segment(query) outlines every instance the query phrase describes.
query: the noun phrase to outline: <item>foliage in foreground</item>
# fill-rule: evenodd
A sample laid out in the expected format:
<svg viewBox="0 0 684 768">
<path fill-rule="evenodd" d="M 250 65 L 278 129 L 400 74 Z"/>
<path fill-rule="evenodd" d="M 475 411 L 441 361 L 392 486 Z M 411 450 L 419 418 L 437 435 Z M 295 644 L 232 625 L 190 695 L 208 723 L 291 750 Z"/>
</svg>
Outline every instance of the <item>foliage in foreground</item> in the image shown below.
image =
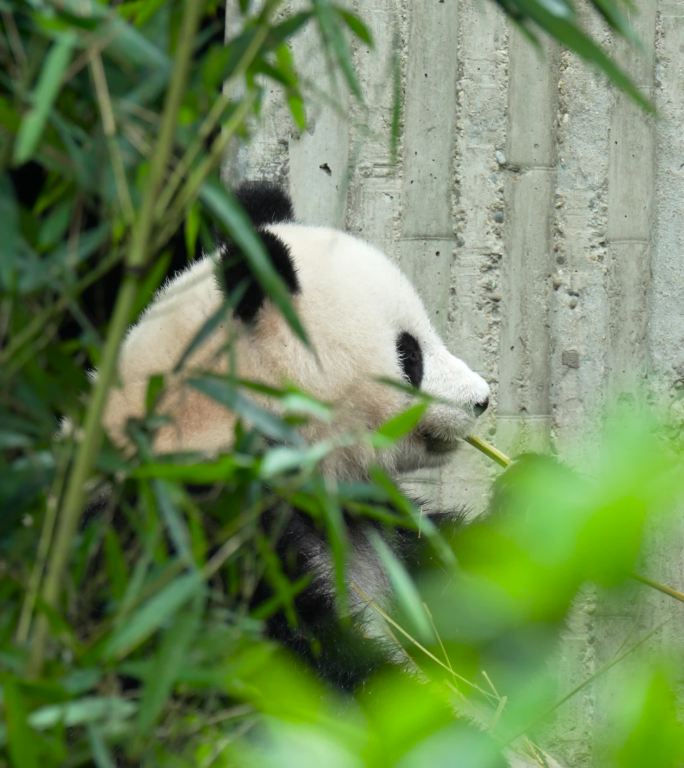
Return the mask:
<svg viewBox="0 0 684 768">
<path fill-rule="evenodd" d="M 270 393 L 284 406 L 281 420 L 256 407 L 249 383 L 213 379 L 213 391 L 242 415 L 233 452 L 206 464 L 187 456 L 159 461 L 149 448 L 161 382 L 150 382 L 148 419 L 130 427 L 136 453 L 124 456 L 100 442 L 99 415 L 123 331 L 155 289 L 166 266 L 210 244 L 212 225 L 230 231 L 293 326 L 304 333 L 239 209 L 218 182 L 218 166 L 225 148 L 245 136 L 269 78 L 282 86 L 296 126 L 305 126 L 304 102 L 288 43 L 305 25 L 316 24 L 332 63 L 353 92 L 361 94 L 351 62 L 348 34 L 365 43 L 371 39 L 361 20 L 321 0 L 292 15 L 276 15 L 280 2 L 264 2 L 257 11 L 242 1 L 242 26 L 226 47 L 211 44 L 223 31 L 221 15 L 212 3 L 123 2 L 118 5 L 0 1 L 2 23 L 0 118 L 0 377 L 0 569 L 0 680 L 4 718 L 0 731 L 0 759 L 14 765 L 190 765 L 320 763 L 339 765 L 497 764 L 507 747 L 535 752 L 524 736 L 544 724 L 563 695 L 546 664 L 571 601 L 587 582 L 621 595 L 639 558 L 645 521 L 681 499 L 681 447 L 668 446 L 657 426 L 626 420 L 619 438 L 606 445 L 594 478 L 583 480 L 542 459 L 529 458 L 509 471 L 498 490 L 492 516 L 445 541 L 428 528 L 423 531 L 435 565 L 416 586 L 385 552 L 398 609 L 385 617 L 388 629 L 405 648 L 409 673 L 387 670 L 354 698 L 341 700 L 260 637 L 262 620 L 282 606 L 294 622 L 293 598 L 305 584 L 290 584 L 258 522 L 263 510 L 294 503 L 327 532 L 341 577 L 346 549 L 342 514 L 363 515 L 387 525 L 414 526 L 418 513 L 380 472 L 369 485 L 330 487 L 316 474 L 316 463 L 330 446 L 302 446 L 293 427 L 303 418 L 328 418 L 327 407 L 294 390 Z M 671 665 L 682 649 L 640 655 L 638 647 L 610 671 L 621 696 L 610 698 L 595 737 L 607 766 L 674 766 L 681 762 L 682 729 L 676 715 L 677 674 Z M 529 29 L 546 29 L 611 72 L 576 28 L 571 4 L 512 0 L 502 6 Z M 119 286 L 111 324 L 83 312 L 83 295 L 98 301 L 107 282 Z M 359 440 L 392 441 L 411 425 L 414 412 Z M 55 441 L 58 413 L 85 425 L 78 441 Z M 84 371 L 96 364 L 103 373 L 83 419 Z M 85 495 L 95 499 L 106 484 L 114 495 L 89 516 L 82 515 Z M 594 5 L 622 32 L 619 4 L 603 1 Z M 275 597 L 254 608 L 251 599 L 259 580 L 268 582 Z M 643 638 L 624 637 L 626 654 Z"/>
</svg>

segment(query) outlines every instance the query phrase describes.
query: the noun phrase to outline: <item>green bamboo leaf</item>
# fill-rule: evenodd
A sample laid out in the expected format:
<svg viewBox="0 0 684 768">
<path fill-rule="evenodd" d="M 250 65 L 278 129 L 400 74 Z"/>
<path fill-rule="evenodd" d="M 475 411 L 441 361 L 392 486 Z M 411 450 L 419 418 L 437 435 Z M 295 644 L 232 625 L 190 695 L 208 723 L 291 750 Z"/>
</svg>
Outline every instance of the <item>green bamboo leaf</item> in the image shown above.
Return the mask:
<svg viewBox="0 0 684 768">
<path fill-rule="evenodd" d="M 370 473 L 370 477 L 375 486 L 383 490 L 394 508 L 402 514 L 406 520 L 411 521 L 414 529 L 427 539 L 438 558 L 448 567 L 455 567 L 456 559 L 454 553 L 442 534 L 432 520 L 430 515 L 423 514 L 401 491 L 390 477 L 378 467 L 374 467 Z"/>
<path fill-rule="evenodd" d="M 52 106 L 59 92 L 64 74 L 71 60 L 71 56 L 77 40 L 76 35 L 71 31 L 60 36 L 53 45 L 45 60 L 35 89 L 31 97 L 33 106 L 21 123 L 14 147 L 14 162 L 18 164 L 24 163 L 31 158 L 41 137 Z"/>
<path fill-rule="evenodd" d="M 384 567 L 392 586 L 394 595 L 403 620 L 410 623 L 410 631 L 423 643 L 431 643 L 435 640 L 432 626 L 417 589 L 405 568 L 385 541 L 376 531 L 371 531 L 371 541 Z"/>
<path fill-rule="evenodd" d="M 66 199 L 56 205 L 53 209 L 43 220 L 38 232 L 38 248 L 43 251 L 59 242 L 63 240 L 70 222 L 73 208 L 73 199 Z"/>
<path fill-rule="evenodd" d="M 156 257 L 153 264 L 142 280 L 142 283 L 138 292 L 136 301 L 132 311 L 132 318 L 137 318 L 146 308 L 158 289 L 168 271 L 171 255 L 168 251 Z"/>
<path fill-rule="evenodd" d="M 300 31 L 303 27 L 314 15 L 312 11 L 302 11 L 291 15 L 283 21 L 276 24 L 269 30 L 267 38 L 267 48 L 272 49 L 277 48 L 280 44 L 288 40 Z"/>
<path fill-rule="evenodd" d="M 3 681 L 2 690 L 6 724 L 6 733 L 10 756 L 14 765 L 23 768 L 36 768 L 39 764 L 37 750 L 36 735 L 28 724 L 27 709 L 23 697 L 18 686 L 15 681 L 7 678 Z"/>
<path fill-rule="evenodd" d="M 110 659 L 122 658 L 147 639 L 162 626 L 173 618 L 180 608 L 194 596 L 204 589 L 204 583 L 199 573 L 192 572 L 176 579 L 141 606 L 119 626 L 113 632 L 104 648 L 104 657 Z"/>
<path fill-rule="evenodd" d="M 153 374 L 148 379 L 145 397 L 145 414 L 150 415 L 158 403 L 160 398 L 163 393 L 165 384 L 165 378 L 163 374 Z"/>
<path fill-rule="evenodd" d="M 256 61 L 263 61 L 263 55 L 277 48 L 295 35 L 314 16 L 312 11 L 304 11 L 291 15 L 281 22 L 270 27 L 261 48 L 262 56 L 257 57 Z M 225 72 L 226 77 L 231 75 L 247 50 L 252 44 L 255 36 L 259 30 L 258 26 L 252 25 L 226 43 Z"/>
<path fill-rule="evenodd" d="M 225 321 L 230 312 L 231 307 L 237 304 L 245 290 L 244 286 L 238 286 L 235 291 L 231 293 L 229 300 L 221 304 L 203 323 L 183 351 L 180 357 L 174 367 L 173 372 L 177 373 L 183 369 L 188 360 Z"/>
<path fill-rule="evenodd" d="M 104 722 L 121 721 L 131 717 L 137 709 L 137 704 L 132 701 L 114 696 L 88 696 L 83 698 L 58 704 L 46 706 L 36 710 L 30 715 L 29 720 L 32 727 L 38 730 L 44 730 L 60 725 L 72 727 L 100 721 Z"/>
<path fill-rule="evenodd" d="M 87 733 L 92 753 L 92 757 L 96 768 L 116 768 L 116 763 L 107 746 L 104 739 L 101 734 L 100 729 L 91 723 L 87 725 Z"/>
<path fill-rule="evenodd" d="M 103 548 L 105 560 L 105 568 L 107 575 L 112 597 L 117 601 L 122 599 L 127 587 L 128 581 L 128 571 L 125 556 L 117 533 L 113 528 L 109 528 L 105 531 Z"/>
<path fill-rule="evenodd" d="M 556 17 L 570 20 L 576 18 L 576 13 L 574 8 L 568 0 L 537 0 L 538 3 L 550 14 Z"/>
<path fill-rule="evenodd" d="M 418 424 L 426 411 L 428 406 L 428 402 L 420 402 L 413 405 L 404 411 L 386 421 L 372 433 L 371 438 L 372 443 L 378 447 L 386 447 L 393 444 L 398 440 L 412 431 Z"/>
<path fill-rule="evenodd" d="M 596 9 L 603 17 L 610 26 L 626 39 L 640 46 L 640 41 L 634 29 L 617 4 L 611 0 L 592 0 L 592 3 Z"/>
<path fill-rule="evenodd" d="M 176 502 L 179 491 L 178 487 L 159 479 L 153 479 L 152 488 L 158 509 L 160 512 L 170 539 L 180 558 L 188 564 L 193 563 L 190 548 L 190 539 L 186 524 L 178 510 Z"/>
<path fill-rule="evenodd" d="M 108 42 L 106 49 L 107 55 L 117 59 L 127 67 L 134 64 L 150 67 L 158 75 L 167 76 L 171 69 L 171 60 L 167 54 L 152 42 L 150 38 L 120 17 L 112 16 L 103 31 L 103 36 Z M 97 7 L 94 3 L 93 8 Z"/>
<path fill-rule="evenodd" d="M 271 263 L 262 242 L 256 234 L 248 218 L 235 199 L 216 183 L 211 181 L 205 181 L 200 191 L 200 197 L 218 218 L 240 249 L 246 259 L 253 274 L 264 290 L 279 309 L 293 332 L 304 342 L 308 343 L 307 335 L 291 304 L 289 291 Z"/>
<path fill-rule="evenodd" d="M 5 291 L 9 290 L 14 280 L 15 271 L 18 267 L 19 249 L 18 245 L 20 238 L 19 211 L 14 195 L 14 189 L 9 176 L 4 173 L 0 178 L 0 230 L 3 234 L 0 238 L 0 289 Z"/>
<path fill-rule="evenodd" d="M 201 485 L 217 482 L 225 482 L 233 477 L 237 469 L 252 467 L 255 461 L 252 457 L 246 456 L 242 457 L 233 453 L 224 455 L 213 461 L 209 462 L 204 460 L 187 464 L 168 462 L 148 463 L 143 465 L 132 472 L 131 476 L 138 479 L 157 478 Z"/>
<path fill-rule="evenodd" d="M 288 623 L 292 626 L 297 626 L 297 613 L 294 598 L 296 594 L 293 589 L 293 585 L 283 570 L 283 563 L 278 555 L 274 550 L 272 544 L 266 536 L 258 533 L 254 540 L 262 564 L 264 568 L 264 576 L 274 591 L 274 596 L 281 604 Z"/>
<path fill-rule="evenodd" d="M 306 470 L 311 470 L 334 449 L 334 444 L 327 442 L 320 442 L 304 448 L 293 448 L 285 446 L 277 446 L 269 450 L 264 457 L 260 467 L 260 476 L 265 479 L 270 479 L 278 475 L 293 471 Z"/>
<path fill-rule="evenodd" d="M 187 253 L 192 254 L 196 253 L 196 247 L 199 234 L 201 219 L 199 207 L 195 202 L 188 210 L 186 214 L 184 232 L 185 245 Z"/>
<path fill-rule="evenodd" d="M 307 122 L 305 107 L 304 102 L 299 86 L 299 81 L 295 66 L 293 57 L 289 47 L 285 44 L 281 44 L 276 50 L 276 60 L 280 70 L 288 80 L 287 103 L 296 126 L 301 131 L 306 130 Z"/>
<path fill-rule="evenodd" d="M 294 414 L 303 415 L 327 422 L 331 421 L 333 417 L 333 409 L 328 405 L 301 391 L 292 391 L 283 393 L 280 399 L 281 404 L 285 412 L 289 414 Z"/>
<path fill-rule="evenodd" d="M 140 734 L 145 734 L 154 725 L 161 713 L 169 697 L 178 678 L 178 672 L 182 667 L 187 653 L 199 627 L 204 607 L 204 594 L 198 593 L 187 609 L 178 613 L 171 625 L 165 632 L 146 679 L 139 710 L 137 729 Z"/>
<path fill-rule="evenodd" d="M 348 10 L 335 5 L 335 10 L 338 15 L 354 35 L 360 40 L 368 46 L 372 48 L 374 45 L 373 37 L 371 31 L 361 18 Z"/>
<path fill-rule="evenodd" d="M 348 541 L 347 530 L 342 511 L 337 500 L 327 487 L 321 483 L 319 497 L 324 514 L 323 518 L 325 524 L 327 537 L 332 555 L 336 596 L 339 613 L 345 617 L 348 613 L 348 593 L 346 579 L 346 568 L 348 552 Z"/>
<path fill-rule="evenodd" d="M 555 15 L 539 0 L 516 0 L 521 10 L 555 39 L 603 72 L 610 80 L 615 85 L 647 112 L 654 113 L 656 109 L 651 102 L 639 89 L 625 72 L 571 19 Z"/>
<path fill-rule="evenodd" d="M 333 56 L 341 70 L 350 89 L 359 100 L 363 102 L 363 97 L 353 64 L 348 44 L 340 29 L 333 7 L 328 0 L 312 0 L 322 37 L 326 44 L 331 50 Z"/>
<path fill-rule="evenodd" d="M 399 40 L 395 36 L 392 59 L 392 99 L 390 133 L 390 156 L 393 164 L 397 162 L 399 142 L 401 131 L 402 104 L 401 65 L 401 61 L 398 52 L 400 48 Z"/>
<path fill-rule="evenodd" d="M 207 376 L 190 379 L 188 383 L 194 388 L 225 406 L 266 436 L 276 440 L 288 442 L 298 445 L 302 445 L 302 439 L 299 434 L 276 415 L 261 407 L 238 390 L 235 383 L 227 379 L 216 376 Z"/>
</svg>

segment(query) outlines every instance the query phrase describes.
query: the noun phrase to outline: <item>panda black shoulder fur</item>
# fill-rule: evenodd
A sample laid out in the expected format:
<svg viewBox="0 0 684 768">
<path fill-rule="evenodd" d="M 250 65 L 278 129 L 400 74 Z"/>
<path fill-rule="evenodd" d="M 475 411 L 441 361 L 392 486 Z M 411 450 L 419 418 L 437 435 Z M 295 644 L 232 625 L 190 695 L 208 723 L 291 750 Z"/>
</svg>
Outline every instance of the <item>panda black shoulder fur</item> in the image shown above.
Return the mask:
<svg viewBox="0 0 684 768">
<path fill-rule="evenodd" d="M 234 435 L 235 415 L 184 382 L 184 370 L 208 369 L 219 373 L 228 371 L 228 355 L 222 353 L 230 339 L 232 364 L 238 376 L 276 386 L 291 382 L 336 407 L 333 423 L 311 422 L 300 429 L 311 442 L 356 430 L 372 430 L 410 405 L 411 395 L 378 381 L 383 378 L 402 379 L 440 400 L 430 405 L 417 429 L 394 447 L 380 451 L 369 446 L 340 449 L 322 461 L 323 475 L 340 480 L 365 481 L 370 467 L 377 463 L 392 475 L 442 463 L 470 431 L 477 416 L 487 407 L 489 392 L 486 382 L 448 351 L 431 324 L 421 300 L 402 272 L 379 250 L 345 232 L 295 223 L 290 199 L 278 188 L 263 182 L 241 186 L 237 197 L 258 231 L 274 267 L 289 290 L 295 308 L 310 337 L 315 353 L 296 338 L 283 317 L 261 289 L 234 245 L 227 243 L 171 279 L 159 292 L 138 323 L 131 328 L 122 347 L 119 363 L 119 387 L 112 392 L 105 415 L 105 425 L 113 440 L 124 444 L 126 420 L 143 415 L 148 378 L 154 374 L 165 374 L 167 391 L 161 410 L 171 418 L 156 434 L 155 449 L 160 452 L 199 451 L 211 455 L 230 448 Z M 292 629 L 281 616 L 271 620 L 268 631 L 314 664 L 322 676 L 343 687 L 353 687 L 388 652 L 367 639 L 379 634 L 359 593 L 349 591 L 354 623 L 340 623 L 335 616 L 332 561 L 324 541 L 305 514 L 294 512 L 279 542 L 282 549 L 296 550 L 296 570 L 313 574 L 311 586 L 298 598 L 300 629 Z M 387 590 L 386 578 L 368 538 L 368 523 L 348 521 L 350 548 L 348 579 L 379 600 Z M 242 285 L 242 291 L 231 316 L 193 354 L 178 374 L 175 365 L 203 324 L 225 303 L 225 294 Z M 405 537 L 396 532 L 390 542 L 401 555 Z M 312 651 L 312 637 L 320 650 Z"/>
</svg>

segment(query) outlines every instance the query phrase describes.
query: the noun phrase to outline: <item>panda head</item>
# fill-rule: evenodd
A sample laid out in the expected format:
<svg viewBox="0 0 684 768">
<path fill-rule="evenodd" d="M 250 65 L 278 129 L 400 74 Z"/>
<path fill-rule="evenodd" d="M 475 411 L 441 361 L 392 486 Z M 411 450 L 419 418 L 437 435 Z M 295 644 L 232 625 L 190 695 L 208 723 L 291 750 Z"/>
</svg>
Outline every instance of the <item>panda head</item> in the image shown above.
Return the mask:
<svg viewBox="0 0 684 768">
<path fill-rule="evenodd" d="M 123 438 L 125 421 L 143 412 L 147 379 L 154 373 L 165 373 L 168 392 L 161 406 L 172 422 L 157 434 L 158 451 L 200 450 L 211 454 L 231 446 L 235 418 L 228 410 L 183 383 L 185 372 L 205 368 L 221 373 L 232 369 L 241 377 L 273 385 L 294 384 L 336 407 L 333 424 L 313 422 L 301 429 L 309 440 L 374 429 L 410 405 L 413 396 L 380 380 L 400 380 L 434 397 L 416 430 L 393 447 L 379 452 L 367 445 L 336 451 L 322 468 L 338 477 L 360 477 L 374 461 L 395 473 L 440 464 L 470 431 L 477 416 L 487 407 L 489 390 L 485 381 L 448 350 L 432 326 L 420 298 L 402 272 L 376 248 L 348 234 L 330 228 L 307 226 L 294 222 L 291 203 L 281 190 L 266 184 L 242 186 L 237 197 L 255 225 L 273 265 L 291 293 L 292 302 L 311 340 L 310 348 L 296 338 L 281 313 L 262 290 L 234 245 L 228 243 L 172 279 L 160 292 L 124 342 L 119 363 L 120 387 L 113 392 L 104 420 L 113 436 Z M 239 297 L 231 314 L 188 359 L 181 374 L 173 372 L 177 362 L 204 323 L 224 304 L 226 294 L 235 291 Z"/>
</svg>

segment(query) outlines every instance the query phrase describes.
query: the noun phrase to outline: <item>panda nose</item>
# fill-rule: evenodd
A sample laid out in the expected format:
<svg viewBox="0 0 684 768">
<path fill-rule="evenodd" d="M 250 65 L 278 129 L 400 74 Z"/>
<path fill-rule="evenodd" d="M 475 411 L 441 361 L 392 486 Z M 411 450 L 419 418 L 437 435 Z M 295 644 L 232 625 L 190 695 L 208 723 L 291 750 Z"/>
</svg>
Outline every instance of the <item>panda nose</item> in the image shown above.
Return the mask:
<svg viewBox="0 0 684 768">
<path fill-rule="evenodd" d="M 478 417 L 484 413 L 488 407 L 489 403 L 489 398 L 487 397 L 482 401 L 474 403 L 474 411 L 476 416 Z"/>
</svg>

